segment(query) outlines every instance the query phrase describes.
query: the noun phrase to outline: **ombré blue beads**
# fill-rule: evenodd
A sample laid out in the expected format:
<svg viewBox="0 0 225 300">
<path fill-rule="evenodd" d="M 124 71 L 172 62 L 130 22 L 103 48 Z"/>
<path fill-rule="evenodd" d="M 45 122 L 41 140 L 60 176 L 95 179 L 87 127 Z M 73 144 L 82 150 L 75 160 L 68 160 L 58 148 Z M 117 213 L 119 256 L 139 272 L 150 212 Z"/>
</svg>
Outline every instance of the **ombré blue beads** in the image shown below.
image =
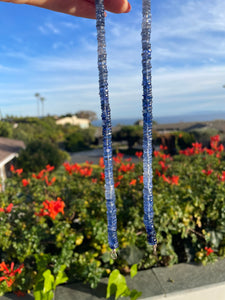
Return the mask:
<svg viewBox="0 0 225 300">
<path fill-rule="evenodd" d="M 156 246 L 157 242 L 156 237 L 153 221 L 153 188 L 152 179 L 153 175 L 152 168 L 152 93 L 151 70 L 151 45 L 150 41 L 151 33 L 151 0 L 143 0 L 143 4 L 142 37 L 142 66 L 143 82 L 142 80 L 143 88 L 143 102 L 142 100 L 143 108 L 143 180 L 144 186 L 143 190 L 144 212 L 144 223 L 146 228 L 148 243 L 151 245 Z"/>
<path fill-rule="evenodd" d="M 144 222 L 146 229 L 148 241 L 150 245 L 156 246 L 157 242 L 153 221 L 153 190 L 152 179 L 153 175 L 152 168 L 152 95 L 151 72 L 151 46 L 150 42 L 151 30 L 151 0 L 143 0 L 142 42 L 142 49 L 143 99 L 142 103 L 143 105 L 143 178 L 144 186 L 143 190 L 144 208 Z M 105 26 L 104 5 L 104 0 L 96 0 L 96 17 L 97 21 L 96 25 L 97 29 L 98 49 L 99 88 L 99 92 L 101 101 L 103 137 L 103 152 L 105 168 L 105 192 L 107 209 L 108 231 L 109 247 L 114 250 L 118 247 L 117 234 L 116 232 L 117 226 L 114 183 L 113 176 L 112 149 L 112 143 L 111 116 L 108 95 L 108 76 L 106 60 Z"/>
<path fill-rule="evenodd" d="M 112 138 L 111 115 L 108 93 L 108 82 L 107 59 L 106 49 L 105 34 L 105 21 L 104 0 L 96 0 L 96 26 L 97 30 L 98 50 L 98 59 L 99 81 L 99 92 L 101 104 L 101 109 L 103 140 L 103 153 L 105 168 L 105 192 L 107 211 L 108 233 L 108 240 L 110 248 L 114 250 L 118 247 L 117 232 L 117 226 L 116 207 L 115 202 L 116 200 L 115 195 L 113 173 L 112 148 Z"/>
</svg>

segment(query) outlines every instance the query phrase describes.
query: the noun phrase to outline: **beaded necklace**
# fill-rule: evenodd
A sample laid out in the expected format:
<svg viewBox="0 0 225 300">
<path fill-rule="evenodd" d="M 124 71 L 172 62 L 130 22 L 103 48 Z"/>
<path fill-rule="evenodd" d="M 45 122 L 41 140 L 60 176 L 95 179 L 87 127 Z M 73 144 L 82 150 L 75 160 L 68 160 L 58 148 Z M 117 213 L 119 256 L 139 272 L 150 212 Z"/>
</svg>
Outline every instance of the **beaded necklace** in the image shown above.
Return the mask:
<svg viewBox="0 0 225 300">
<path fill-rule="evenodd" d="M 117 257 L 116 250 L 118 247 L 117 230 L 116 203 L 113 174 L 112 145 L 112 135 L 111 114 L 109 101 L 108 84 L 107 57 L 105 35 L 105 19 L 104 0 L 96 0 L 96 22 L 98 46 L 98 59 L 99 81 L 99 92 L 101 104 L 101 109 L 103 141 L 103 153 L 105 168 L 105 194 L 107 210 L 108 234 L 108 241 L 109 245 L 112 250 L 112 256 L 114 259 Z M 146 229 L 148 243 L 153 246 L 155 252 L 157 243 L 153 220 L 153 197 L 152 188 L 153 190 L 152 179 L 153 175 L 152 168 L 152 95 L 151 72 L 151 46 L 150 42 L 151 30 L 151 0 L 142 0 L 143 4 L 142 9 L 143 13 L 142 26 L 142 73 L 143 77 L 142 81 L 143 89 L 143 97 L 142 101 L 143 111 L 143 180 L 144 186 L 143 191 L 144 213 L 144 222 Z"/>
</svg>

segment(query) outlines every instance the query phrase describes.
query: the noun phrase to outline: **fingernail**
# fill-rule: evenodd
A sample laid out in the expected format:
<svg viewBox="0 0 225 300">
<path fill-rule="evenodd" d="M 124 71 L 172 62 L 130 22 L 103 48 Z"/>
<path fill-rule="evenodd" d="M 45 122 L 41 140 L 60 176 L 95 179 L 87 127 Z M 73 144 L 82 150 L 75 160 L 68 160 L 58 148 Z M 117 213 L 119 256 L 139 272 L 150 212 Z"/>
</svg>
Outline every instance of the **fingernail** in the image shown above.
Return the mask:
<svg viewBox="0 0 225 300">
<path fill-rule="evenodd" d="M 130 12 L 131 8 L 131 6 L 129 2 L 128 3 L 128 7 L 126 11 L 124 12 L 126 13 Z"/>
</svg>

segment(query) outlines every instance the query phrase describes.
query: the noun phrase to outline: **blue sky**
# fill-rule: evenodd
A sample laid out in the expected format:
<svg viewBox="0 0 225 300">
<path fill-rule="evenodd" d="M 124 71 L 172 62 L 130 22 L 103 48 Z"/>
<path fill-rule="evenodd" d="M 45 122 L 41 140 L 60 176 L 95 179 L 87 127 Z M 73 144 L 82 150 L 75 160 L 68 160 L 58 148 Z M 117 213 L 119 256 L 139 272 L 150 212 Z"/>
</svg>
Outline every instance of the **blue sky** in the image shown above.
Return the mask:
<svg viewBox="0 0 225 300">
<path fill-rule="evenodd" d="M 34 94 L 38 92 L 45 98 L 45 112 L 51 114 L 59 114 L 72 113 L 82 110 L 94 110 L 100 118 L 100 103 L 98 93 L 98 81 L 95 20 L 83 19 L 42 9 L 24 5 L 18 5 L 0 2 L 1 17 L 0 22 L 0 107 L 2 114 L 22 116 L 31 115 L 37 115 L 37 106 Z M 201 111 L 225 111 L 225 91 L 222 87 L 225 83 L 225 0 L 152 0 L 152 61 L 154 116 L 166 116 L 190 113 Z M 142 91 L 141 82 L 141 0 L 131 0 L 132 10 L 129 14 L 117 15 L 108 13 L 106 21 L 109 79 L 109 91 L 112 114 L 112 118 L 141 118 Z"/>
</svg>

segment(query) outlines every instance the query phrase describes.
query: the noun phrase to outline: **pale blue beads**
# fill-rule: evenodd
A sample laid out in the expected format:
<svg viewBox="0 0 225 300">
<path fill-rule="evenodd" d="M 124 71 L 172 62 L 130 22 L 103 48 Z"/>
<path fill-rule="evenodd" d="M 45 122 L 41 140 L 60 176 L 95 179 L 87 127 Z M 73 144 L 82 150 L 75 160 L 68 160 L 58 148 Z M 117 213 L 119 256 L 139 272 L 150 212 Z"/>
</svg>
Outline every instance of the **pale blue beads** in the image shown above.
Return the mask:
<svg viewBox="0 0 225 300">
<path fill-rule="evenodd" d="M 118 248 L 117 231 L 117 226 L 116 207 L 115 202 L 116 200 L 115 195 L 113 175 L 112 147 L 112 137 L 111 118 L 111 114 L 109 102 L 108 91 L 108 82 L 107 59 L 106 48 L 105 35 L 105 31 L 104 0 L 96 0 L 96 25 L 97 29 L 98 51 L 98 59 L 99 81 L 99 91 L 101 103 L 102 119 L 103 145 L 103 153 L 105 168 L 105 193 L 107 210 L 108 232 L 108 240 L 110 248 L 114 250 L 114 249 Z"/>
<path fill-rule="evenodd" d="M 144 212 L 144 223 L 146 228 L 148 243 L 153 246 L 157 244 L 156 235 L 153 222 L 153 188 L 152 179 L 153 175 L 152 170 L 152 117 L 152 92 L 151 69 L 151 45 L 150 41 L 151 33 L 151 0 L 143 0 L 143 9 L 142 32 L 142 66 L 143 82 L 142 80 L 143 88 L 143 153 L 143 180 L 144 186 L 143 190 Z"/>
</svg>

